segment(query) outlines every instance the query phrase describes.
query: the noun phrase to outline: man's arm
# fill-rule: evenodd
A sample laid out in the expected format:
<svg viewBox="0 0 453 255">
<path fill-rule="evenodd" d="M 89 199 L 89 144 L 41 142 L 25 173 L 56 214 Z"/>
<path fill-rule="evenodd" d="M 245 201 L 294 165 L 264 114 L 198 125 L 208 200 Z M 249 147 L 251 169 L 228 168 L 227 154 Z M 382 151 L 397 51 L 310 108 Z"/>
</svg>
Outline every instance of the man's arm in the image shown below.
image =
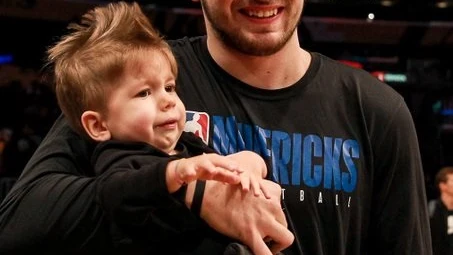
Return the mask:
<svg viewBox="0 0 453 255">
<path fill-rule="evenodd" d="M 392 113 L 386 113 L 376 120 L 374 130 L 376 134 L 372 136 L 372 140 L 375 160 L 374 167 L 373 199 L 371 205 L 369 240 L 370 245 L 367 251 L 371 254 L 431 254 L 431 244 L 429 222 L 424 180 L 416 132 L 410 112 L 401 98 L 396 108 L 392 109 Z"/>
<path fill-rule="evenodd" d="M 69 127 L 64 119 L 60 117 L 56 122 L 27 165 L 22 175 L 0 206 L 0 254 L 12 254 L 41 251 L 46 252 L 62 252 L 67 251 L 84 253 L 97 251 L 108 252 L 112 247 L 109 225 L 105 212 L 97 202 L 97 189 L 102 183 L 102 178 L 94 177 L 89 160 L 92 149 L 90 144 L 75 134 Z M 166 201 L 177 206 L 185 206 L 176 199 Z M 181 217 L 190 218 L 191 214 L 187 209 L 186 214 L 180 212 Z M 189 224 L 194 222 L 183 222 Z M 183 225 L 179 228 L 184 229 Z"/>
<path fill-rule="evenodd" d="M 94 201 L 94 195 L 95 179 L 88 177 L 81 169 L 87 170 L 87 155 L 91 146 L 72 132 L 63 119 L 59 118 L 26 166 L 22 174 L 0 206 L 0 253 L 4 254 L 34 251 L 63 250 L 80 250 L 89 247 L 95 243 L 109 243 L 101 233 L 105 233 L 103 218 L 103 213 Z"/>
</svg>

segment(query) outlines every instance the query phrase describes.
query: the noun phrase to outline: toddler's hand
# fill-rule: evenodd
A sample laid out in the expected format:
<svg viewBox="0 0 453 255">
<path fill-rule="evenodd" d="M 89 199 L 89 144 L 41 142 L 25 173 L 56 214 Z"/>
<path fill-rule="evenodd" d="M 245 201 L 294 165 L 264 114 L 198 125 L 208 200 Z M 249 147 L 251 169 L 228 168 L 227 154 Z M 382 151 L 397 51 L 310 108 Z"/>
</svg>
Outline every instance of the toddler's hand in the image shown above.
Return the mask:
<svg viewBox="0 0 453 255">
<path fill-rule="evenodd" d="M 197 179 L 206 180 L 215 180 L 231 184 L 238 184 L 240 181 L 239 175 L 242 171 L 234 160 L 214 153 L 204 154 L 198 156 L 176 160 L 173 169 L 176 180 L 180 183 L 187 183 Z"/>
</svg>

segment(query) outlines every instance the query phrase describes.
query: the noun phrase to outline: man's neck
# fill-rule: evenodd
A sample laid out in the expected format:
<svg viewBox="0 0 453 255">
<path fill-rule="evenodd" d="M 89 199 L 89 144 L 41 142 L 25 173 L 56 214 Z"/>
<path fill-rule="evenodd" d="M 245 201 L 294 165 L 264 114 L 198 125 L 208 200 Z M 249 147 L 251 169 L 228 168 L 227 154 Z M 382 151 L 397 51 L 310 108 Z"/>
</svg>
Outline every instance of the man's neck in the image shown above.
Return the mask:
<svg viewBox="0 0 453 255">
<path fill-rule="evenodd" d="M 292 85 L 302 78 L 306 72 L 310 64 L 311 56 L 308 52 L 300 48 L 298 39 L 296 35 L 278 52 L 270 56 L 254 56 L 246 55 L 228 47 L 221 43 L 212 41 L 217 39 L 213 37 L 208 37 L 208 48 L 211 55 L 218 65 L 231 75 L 245 83 L 258 88 L 267 89 L 281 89 Z"/>
</svg>

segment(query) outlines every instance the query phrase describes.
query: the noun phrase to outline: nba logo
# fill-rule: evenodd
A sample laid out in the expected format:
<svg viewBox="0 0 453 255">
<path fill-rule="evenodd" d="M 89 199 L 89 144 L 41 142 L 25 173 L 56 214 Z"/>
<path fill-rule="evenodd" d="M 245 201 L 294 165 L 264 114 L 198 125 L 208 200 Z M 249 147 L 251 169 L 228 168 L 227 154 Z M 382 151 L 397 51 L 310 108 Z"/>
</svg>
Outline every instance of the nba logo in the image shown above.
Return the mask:
<svg viewBox="0 0 453 255">
<path fill-rule="evenodd" d="M 209 136 L 209 116 L 208 114 L 204 112 L 186 111 L 186 121 L 184 131 L 193 133 L 202 139 L 205 143 L 206 144 L 208 144 Z"/>
</svg>

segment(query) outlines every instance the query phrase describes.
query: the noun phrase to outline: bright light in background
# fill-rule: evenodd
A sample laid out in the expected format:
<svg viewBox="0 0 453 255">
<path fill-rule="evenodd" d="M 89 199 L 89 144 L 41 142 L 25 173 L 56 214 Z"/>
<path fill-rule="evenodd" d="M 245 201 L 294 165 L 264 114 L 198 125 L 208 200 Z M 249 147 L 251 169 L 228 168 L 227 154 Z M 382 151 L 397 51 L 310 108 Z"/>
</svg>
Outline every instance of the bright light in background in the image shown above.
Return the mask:
<svg viewBox="0 0 453 255">
<path fill-rule="evenodd" d="M 378 79 L 383 82 L 400 83 L 406 83 L 408 80 L 407 75 L 402 73 L 390 73 L 382 71 L 375 71 L 371 72 L 371 74 Z"/>
<path fill-rule="evenodd" d="M 396 1 L 390 0 L 382 0 L 381 3 L 382 7 L 383 6 L 389 7 L 394 5 Z"/>
<path fill-rule="evenodd" d="M 453 6 L 453 0 L 436 0 L 436 1 L 435 5 L 439 8 L 445 8 Z"/>
<path fill-rule="evenodd" d="M 448 2 L 437 2 L 436 5 L 438 8 L 446 8 L 448 6 L 447 3 Z"/>
<path fill-rule="evenodd" d="M 369 13 L 367 17 L 367 20 L 371 21 L 375 19 L 375 17 L 374 13 Z"/>
</svg>

